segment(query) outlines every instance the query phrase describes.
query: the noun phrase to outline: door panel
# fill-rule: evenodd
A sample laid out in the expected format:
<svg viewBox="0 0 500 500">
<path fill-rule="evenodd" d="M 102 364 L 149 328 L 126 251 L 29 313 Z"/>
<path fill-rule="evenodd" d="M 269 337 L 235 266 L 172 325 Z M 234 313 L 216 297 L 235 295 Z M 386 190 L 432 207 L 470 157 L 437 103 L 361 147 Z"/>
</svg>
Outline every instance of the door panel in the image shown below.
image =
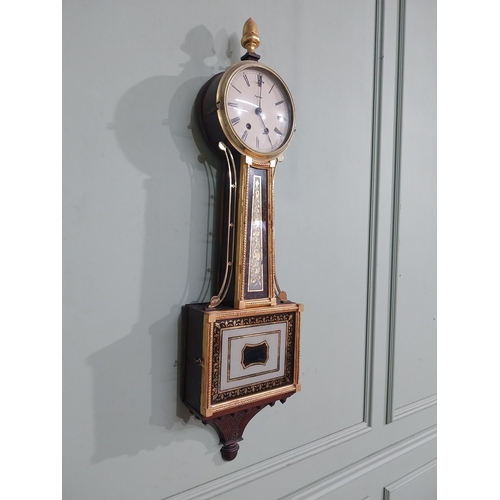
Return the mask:
<svg viewBox="0 0 500 500">
<path fill-rule="evenodd" d="M 395 315 L 393 328 L 394 346 L 393 359 L 388 362 L 394 364 L 393 410 L 396 415 L 399 408 L 434 396 L 436 388 L 436 173 L 436 50 L 434 6 L 431 2 L 418 2 L 414 0 L 407 0 L 404 31 L 403 77 L 401 83 L 401 137 L 400 150 L 396 151 L 400 158 L 400 184 L 394 188 L 400 190 L 395 198 L 400 203 L 392 209 L 399 211 L 394 233 L 393 258 L 395 262 L 392 270 L 394 287 L 391 297 L 391 309 Z M 426 31 L 421 30 L 425 22 Z"/>
</svg>

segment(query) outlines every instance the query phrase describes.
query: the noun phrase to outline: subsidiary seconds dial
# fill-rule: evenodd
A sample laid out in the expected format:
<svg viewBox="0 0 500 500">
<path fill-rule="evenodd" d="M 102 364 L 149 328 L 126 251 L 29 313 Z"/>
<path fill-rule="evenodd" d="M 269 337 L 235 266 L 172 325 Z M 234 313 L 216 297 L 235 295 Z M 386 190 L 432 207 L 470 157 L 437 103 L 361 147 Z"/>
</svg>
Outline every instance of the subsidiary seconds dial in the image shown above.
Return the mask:
<svg viewBox="0 0 500 500">
<path fill-rule="evenodd" d="M 227 84 L 224 102 L 224 106 L 229 125 L 236 139 L 242 142 L 246 148 L 264 154 L 268 154 L 282 150 L 287 146 L 292 134 L 294 126 L 293 106 L 290 93 L 281 78 L 262 65 L 254 64 L 247 64 L 234 73 Z"/>
</svg>

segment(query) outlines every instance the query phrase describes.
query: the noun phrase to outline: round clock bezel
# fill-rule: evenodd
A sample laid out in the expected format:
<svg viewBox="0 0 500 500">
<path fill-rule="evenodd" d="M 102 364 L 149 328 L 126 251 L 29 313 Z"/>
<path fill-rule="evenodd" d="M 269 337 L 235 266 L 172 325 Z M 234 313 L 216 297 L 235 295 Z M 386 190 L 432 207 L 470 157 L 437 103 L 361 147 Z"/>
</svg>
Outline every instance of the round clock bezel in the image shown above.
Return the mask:
<svg viewBox="0 0 500 500">
<path fill-rule="evenodd" d="M 288 147 L 296 128 L 295 111 L 295 105 L 290 90 L 280 75 L 266 65 L 253 61 L 243 61 L 232 66 L 226 70 L 218 84 L 216 95 L 217 111 L 219 122 L 225 135 L 233 147 L 240 153 L 251 157 L 257 159 L 269 161 L 279 157 Z M 291 116 L 290 125 L 287 137 L 279 147 L 271 151 L 267 152 L 258 151 L 249 147 L 235 132 L 230 122 L 226 109 L 227 92 L 234 75 L 248 68 L 260 70 L 261 68 L 264 72 L 268 72 L 281 84 L 284 93 L 290 107 Z"/>
</svg>

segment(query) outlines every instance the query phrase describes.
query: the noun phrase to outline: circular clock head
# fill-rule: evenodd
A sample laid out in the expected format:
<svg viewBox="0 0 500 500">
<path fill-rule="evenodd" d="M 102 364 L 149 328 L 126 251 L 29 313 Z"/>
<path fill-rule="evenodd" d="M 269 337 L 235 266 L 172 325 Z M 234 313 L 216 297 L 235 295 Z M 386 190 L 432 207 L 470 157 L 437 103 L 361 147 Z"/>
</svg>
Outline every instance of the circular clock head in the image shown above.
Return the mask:
<svg viewBox="0 0 500 500">
<path fill-rule="evenodd" d="M 228 70 L 222 79 L 219 88 L 221 105 L 219 111 L 219 116 L 227 137 L 235 148 L 242 153 L 261 158 L 275 158 L 285 150 L 289 143 L 295 128 L 294 106 L 290 92 L 282 79 L 275 72 L 259 63 L 251 62 L 245 62 L 236 65 Z"/>
</svg>

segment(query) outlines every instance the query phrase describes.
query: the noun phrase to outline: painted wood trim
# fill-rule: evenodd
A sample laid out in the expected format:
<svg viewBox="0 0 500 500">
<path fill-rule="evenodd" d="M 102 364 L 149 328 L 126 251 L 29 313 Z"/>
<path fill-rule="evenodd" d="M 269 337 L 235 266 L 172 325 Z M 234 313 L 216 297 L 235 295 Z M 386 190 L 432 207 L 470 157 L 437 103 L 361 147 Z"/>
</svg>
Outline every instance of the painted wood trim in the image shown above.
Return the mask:
<svg viewBox="0 0 500 500">
<path fill-rule="evenodd" d="M 389 319 L 387 367 L 386 414 L 386 425 L 437 404 L 437 395 L 435 394 L 398 408 L 394 408 L 394 379 L 395 357 L 396 323 L 397 292 L 400 208 L 401 178 L 402 129 L 403 115 L 403 95 L 404 73 L 405 41 L 406 9 L 406 0 L 398 0 L 398 7 L 397 52 L 396 75 L 393 157 L 392 213 L 390 263 Z"/>
<path fill-rule="evenodd" d="M 384 15 L 384 0 L 375 0 L 374 54 L 373 87 L 371 161 L 370 198 L 368 248 L 367 299 L 365 352 L 365 381 L 363 421 L 372 426 L 372 401 L 373 379 L 373 354 L 375 310 L 377 255 L 376 251 L 378 230 L 379 181 L 380 167 L 380 152 L 382 101 L 383 61 Z"/>
<path fill-rule="evenodd" d="M 430 462 L 410 473 L 398 480 L 385 487 L 383 491 L 384 493 L 383 500 L 391 500 L 391 493 L 393 493 L 405 486 L 409 483 L 415 480 L 429 472 L 437 468 L 437 459 L 435 459 Z"/>
<path fill-rule="evenodd" d="M 339 488 L 392 461 L 433 440 L 437 439 L 437 427 L 433 426 L 412 436 L 406 438 L 358 461 L 336 472 L 310 484 L 284 497 L 279 500 L 314 500 L 319 499 Z"/>
<path fill-rule="evenodd" d="M 165 500 L 208 500 L 252 482 L 309 458 L 371 431 L 370 427 L 363 422 L 353 426 L 276 456 L 248 467 L 242 470 L 235 472 L 172 496 L 162 499 Z"/>
<path fill-rule="evenodd" d="M 235 489 L 311 457 L 328 449 L 370 431 L 370 427 L 359 424 L 349 429 L 334 434 L 254 465 L 169 497 L 162 500 L 209 500 L 227 492 Z M 281 500 L 313 500 L 318 499 L 327 494 L 387 463 L 398 458 L 431 441 L 437 439 L 437 426 L 434 425 L 372 454 L 336 472 L 310 484 L 280 499 Z"/>
<path fill-rule="evenodd" d="M 396 409 L 394 409 L 392 419 L 393 422 L 428 408 L 437 405 L 437 394 L 434 394 L 428 397 L 424 398 L 417 401 L 403 406 Z"/>
<path fill-rule="evenodd" d="M 406 0 L 398 0 L 398 19 L 396 59 L 395 114 L 394 122 L 393 167 L 392 206 L 390 274 L 389 311 L 388 354 L 387 381 L 386 410 L 386 424 L 390 424 L 393 420 L 394 382 L 395 349 L 395 335 L 397 287 L 399 228 L 400 198 L 401 182 L 400 184 L 401 168 L 402 130 L 403 96 L 404 66 L 405 20 Z"/>
</svg>

